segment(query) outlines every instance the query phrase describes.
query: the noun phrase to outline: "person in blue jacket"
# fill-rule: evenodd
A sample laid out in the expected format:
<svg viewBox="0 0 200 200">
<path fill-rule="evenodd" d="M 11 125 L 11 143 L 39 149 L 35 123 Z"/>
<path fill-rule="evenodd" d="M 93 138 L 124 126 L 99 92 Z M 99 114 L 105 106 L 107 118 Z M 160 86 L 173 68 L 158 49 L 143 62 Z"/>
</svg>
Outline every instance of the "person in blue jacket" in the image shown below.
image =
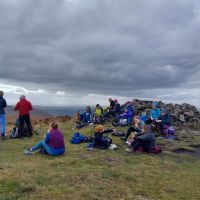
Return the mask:
<svg viewBox="0 0 200 200">
<path fill-rule="evenodd" d="M 5 112 L 5 108 L 7 105 L 6 100 L 2 97 L 4 96 L 4 92 L 2 91 L 0 91 L 0 133 L 2 138 L 5 138 L 6 134 L 6 123 Z"/>
<path fill-rule="evenodd" d="M 164 132 L 164 129 L 170 127 L 171 125 L 171 117 L 168 111 L 166 110 L 168 109 L 163 109 L 160 116 L 158 120 L 156 121 L 160 129 L 160 132 L 163 136 Z"/>
</svg>

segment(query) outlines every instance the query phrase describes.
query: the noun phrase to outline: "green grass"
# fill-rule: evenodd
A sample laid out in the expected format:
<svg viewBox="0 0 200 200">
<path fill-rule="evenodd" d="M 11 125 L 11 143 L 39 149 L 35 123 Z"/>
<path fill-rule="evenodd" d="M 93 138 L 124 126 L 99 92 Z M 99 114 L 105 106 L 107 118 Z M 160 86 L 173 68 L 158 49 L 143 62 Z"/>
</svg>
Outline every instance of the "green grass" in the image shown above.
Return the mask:
<svg viewBox="0 0 200 200">
<path fill-rule="evenodd" d="M 65 138 L 67 149 L 65 156 L 57 157 L 43 156 L 38 153 L 30 156 L 23 155 L 23 149 L 28 146 L 30 147 L 43 137 L 43 135 L 36 136 L 32 139 L 16 140 L 8 140 L 0 141 L 0 200 L 33 200 L 37 199 L 41 200 L 45 199 L 49 200 L 84 199 L 94 200 L 105 199 L 118 199 L 155 200 L 174 200 L 189 199 L 196 200 L 200 199 L 200 163 L 200 155 L 178 154 L 173 151 L 177 149 L 195 151 L 194 147 L 191 147 L 192 144 L 200 144 L 200 134 L 198 131 L 188 132 L 180 131 L 177 133 L 180 141 L 168 141 L 159 139 L 158 142 L 162 147 L 163 153 L 159 155 L 147 154 L 132 154 L 124 152 L 126 147 L 119 138 L 113 137 L 114 142 L 119 146 L 119 150 L 100 150 L 96 149 L 89 151 L 85 148 L 86 144 L 72 145 L 68 142 L 72 135 L 72 124 L 71 123 L 61 124 L 61 128 L 65 134 Z M 84 135 L 88 135 L 92 132 L 89 127 L 81 131 Z M 46 127 L 42 127 L 42 132 L 45 132 Z"/>
</svg>

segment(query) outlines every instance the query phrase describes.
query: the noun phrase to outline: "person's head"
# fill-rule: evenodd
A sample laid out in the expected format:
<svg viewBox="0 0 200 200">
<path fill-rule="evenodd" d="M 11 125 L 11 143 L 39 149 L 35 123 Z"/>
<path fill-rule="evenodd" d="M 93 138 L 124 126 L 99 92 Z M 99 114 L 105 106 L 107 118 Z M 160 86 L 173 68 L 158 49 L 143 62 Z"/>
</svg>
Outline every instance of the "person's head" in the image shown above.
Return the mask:
<svg viewBox="0 0 200 200">
<path fill-rule="evenodd" d="M 86 112 L 91 112 L 91 110 L 90 106 L 87 106 L 86 108 Z"/>
<path fill-rule="evenodd" d="M 19 99 L 22 100 L 24 100 L 26 98 L 25 95 L 20 95 Z"/>
<path fill-rule="evenodd" d="M 50 124 L 50 128 L 53 129 L 57 129 L 58 127 L 58 123 L 56 121 L 52 121 Z"/>
<path fill-rule="evenodd" d="M 97 125 L 95 128 L 95 132 L 100 133 L 102 133 L 104 130 L 104 126 L 102 125 Z"/>
<path fill-rule="evenodd" d="M 140 121 L 140 117 L 136 115 L 133 120 L 134 120 L 134 124 L 139 124 L 141 120 Z"/>
<path fill-rule="evenodd" d="M 109 100 L 110 103 L 112 100 L 112 98 L 107 99 Z"/>
<path fill-rule="evenodd" d="M 157 103 L 159 102 L 153 102 L 152 107 L 153 109 L 157 109 L 159 104 Z"/>
<path fill-rule="evenodd" d="M 2 91 L 0 91 L 0 97 L 3 97 L 4 96 L 4 92 Z"/>
<path fill-rule="evenodd" d="M 100 108 L 100 105 L 98 104 L 96 104 L 96 108 Z"/>
</svg>

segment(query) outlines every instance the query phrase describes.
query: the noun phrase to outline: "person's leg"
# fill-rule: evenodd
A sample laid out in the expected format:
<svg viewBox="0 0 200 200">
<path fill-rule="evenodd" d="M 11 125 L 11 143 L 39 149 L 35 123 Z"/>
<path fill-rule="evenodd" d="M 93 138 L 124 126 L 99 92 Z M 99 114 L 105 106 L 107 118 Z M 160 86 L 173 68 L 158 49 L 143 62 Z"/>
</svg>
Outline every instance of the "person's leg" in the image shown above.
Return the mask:
<svg viewBox="0 0 200 200">
<path fill-rule="evenodd" d="M 31 116 L 28 115 L 24 116 L 25 118 L 24 117 L 28 131 L 29 138 L 30 137 L 32 137 L 32 129 L 31 124 L 30 117 Z"/>
<path fill-rule="evenodd" d="M 24 137 L 24 131 L 23 133 L 24 127 L 24 116 L 19 116 L 19 132 L 18 137 L 20 138 Z"/>
<path fill-rule="evenodd" d="M 129 127 L 129 128 L 125 136 L 126 141 L 127 140 L 131 133 L 135 131 L 135 128 L 133 127 Z"/>
<path fill-rule="evenodd" d="M 40 141 L 30 149 L 33 151 L 40 150 L 38 149 L 44 148 L 44 142 L 45 144 L 44 140 L 42 140 Z"/>
<path fill-rule="evenodd" d="M 140 140 L 136 139 L 131 143 L 131 146 L 134 152 L 136 152 L 138 149 L 139 151 L 139 149 L 142 145 Z"/>
<path fill-rule="evenodd" d="M 0 115 L 0 130 L 1 136 L 5 136 L 6 132 L 6 121 L 5 114 L 1 114 L 3 115 Z"/>
</svg>

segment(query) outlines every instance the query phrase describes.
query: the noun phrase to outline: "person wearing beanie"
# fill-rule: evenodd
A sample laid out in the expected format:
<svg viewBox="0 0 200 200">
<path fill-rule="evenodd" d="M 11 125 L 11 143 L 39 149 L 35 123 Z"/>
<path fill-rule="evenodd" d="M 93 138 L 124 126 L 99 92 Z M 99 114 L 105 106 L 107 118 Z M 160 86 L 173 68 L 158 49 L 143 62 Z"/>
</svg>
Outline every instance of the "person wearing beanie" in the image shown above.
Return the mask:
<svg viewBox="0 0 200 200">
<path fill-rule="evenodd" d="M 32 109 L 32 104 L 27 100 L 26 99 L 25 95 L 20 95 L 19 99 L 21 100 L 18 102 L 14 108 L 14 111 L 18 111 L 19 113 L 19 136 L 17 137 L 22 138 L 24 137 L 24 124 L 25 122 L 28 130 L 28 137 L 32 137 L 32 130 L 30 116 L 29 111 L 33 110 Z"/>
<path fill-rule="evenodd" d="M 5 108 L 7 105 L 6 100 L 2 97 L 4 96 L 4 92 L 2 91 L 0 91 L 0 133 L 2 138 L 4 138 L 6 135 L 6 123 L 5 112 Z"/>
<path fill-rule="evenodd" d="M 117 130 L 113 129 L 107 129 L 106 131 L 103 125 L 97 125 L 95 129 L 94 145 L 94 149 L 95 148 L 107 149 L 110 145 L 111 143 L 112 145 L 112 139 L 109 138 L 104 136 L 104 134 L 114 132 Z"/>
<path fill-rule="evenodd" d="M 154 121 L 158 120 L 161 114 L 161 110 L 160 110 L 158 102 L 153 102 L 151 112 L 151 120 Z"/>
<path fill-rule="evenodd" d="M 44 140 L 39 141 L 38 143 L 31 148 L 30 149 L 26 149 L 24 150 L 24 154 L 29 155 L 29 154 L 33 154 L 35 151 L 40 149 L 41 150 L 40 152 L 48 154 L 52 156 L 58 156 L 64 154 L 65 150 L 65 146 L 63 133 L 62 132 L 58 130 L 58 123 L 54 121 L 50 123 L 50 128 L 47 133 Z"/>
</svg>

